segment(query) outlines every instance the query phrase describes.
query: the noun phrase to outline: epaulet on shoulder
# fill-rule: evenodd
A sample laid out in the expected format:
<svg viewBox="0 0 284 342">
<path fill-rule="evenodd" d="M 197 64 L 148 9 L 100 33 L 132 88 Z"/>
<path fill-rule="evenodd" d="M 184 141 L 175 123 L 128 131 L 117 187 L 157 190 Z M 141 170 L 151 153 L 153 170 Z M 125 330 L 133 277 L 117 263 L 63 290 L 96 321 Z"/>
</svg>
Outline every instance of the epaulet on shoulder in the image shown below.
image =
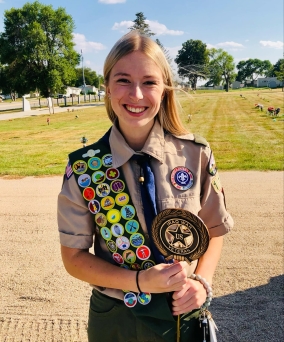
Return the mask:
<svg viewBox="0 0 284 342">
<path fill-rule="evenodd" d="M 208 147 L 209 147 L 209 144 L 206 139 L 199 135 L 195 134 L 194 135 L 194 141 L 196 144 L 200 144 L 205 146 Z"/>
</svg>

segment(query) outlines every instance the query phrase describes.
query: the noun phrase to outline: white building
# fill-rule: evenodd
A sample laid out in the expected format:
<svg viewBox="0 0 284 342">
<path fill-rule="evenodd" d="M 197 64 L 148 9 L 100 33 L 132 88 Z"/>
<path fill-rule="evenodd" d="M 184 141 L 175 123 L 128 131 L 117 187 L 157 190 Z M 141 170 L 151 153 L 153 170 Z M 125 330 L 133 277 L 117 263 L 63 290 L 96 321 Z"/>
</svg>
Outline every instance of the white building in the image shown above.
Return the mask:
<svg viewBox="0 0 284 342">
<path fill-rule="evenodd" d="M 98 88 L 97 88 L 94 86 L 89 85 L 85 85 L 85 89 L 84 87 L 83 85 L 78 87 L 81 89 L 79 90 L 83 92 L 85 91 L 87 95 L 89 92 L 93 92 L 97 94 L 98 94 Z"/>
<path fill-rule="evenodd" d="M 80 95 L 81 89 L 76 87 L 67 86 L 66 89 L 66 96 L 69 97 L 76 95 Z"/>
<path fill-rule="evenodd" d="M 282 86 L 282 82 L 277 79 L 277 77 L 268 77 L 266 78 L 259 78 L 258 77 L 256 86 L 258 87 L 262 87 L 275 88 L 281 86 Z"/>
<path fill-rule="evenodd" d="M 234 89 L 239 89 L 244 87 L 244 84 L 242 82 L 238 81 L 234 81 L 233 83 L 232 81 L 231 88 Z"/>
</svg>

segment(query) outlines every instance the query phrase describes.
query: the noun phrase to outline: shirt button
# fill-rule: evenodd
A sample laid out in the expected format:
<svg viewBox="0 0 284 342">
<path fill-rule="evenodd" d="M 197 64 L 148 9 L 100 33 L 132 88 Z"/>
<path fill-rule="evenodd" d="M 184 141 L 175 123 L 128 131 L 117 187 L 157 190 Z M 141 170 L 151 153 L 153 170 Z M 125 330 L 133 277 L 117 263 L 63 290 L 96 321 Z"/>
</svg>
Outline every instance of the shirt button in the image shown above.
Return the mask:
<svg viewBox="0 0 284 342">
<path fill-rule="evenodd" d="M 145 236 L 146 239 L 149 240 L 149 234 L 146 233 Z"/>
</svg>

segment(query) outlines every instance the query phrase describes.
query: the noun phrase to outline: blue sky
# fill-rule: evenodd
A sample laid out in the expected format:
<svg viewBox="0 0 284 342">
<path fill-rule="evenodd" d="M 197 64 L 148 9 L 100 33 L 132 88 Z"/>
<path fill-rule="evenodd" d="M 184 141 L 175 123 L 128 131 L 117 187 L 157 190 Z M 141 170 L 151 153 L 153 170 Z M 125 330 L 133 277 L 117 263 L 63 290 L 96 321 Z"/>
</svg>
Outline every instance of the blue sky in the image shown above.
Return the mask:
<svg viewBox="0 0 284 342">
<path fill-rule="evenodd" d="M 64 7 L 73 18 L 76 26 L 74 34 L 75 49 L 79 52 L 83 49 L 84 65 L 102 74 L 104 60 L 112 45 L 127 31 L 137 12 L 143 12 L 149 23 L 151 30 L 158 34 L 153 38 L 158 38 L 169 51 L 174 59 L 183 42 L 192 39 L 200 39 L 210 47 L 222 48 L 233 56 L 236 64 L 241 60 L 251 58 L 268 59 L 274 64 L 279 58 L 283 58 L 283 0 L 86 0 L 82 1 L 74 0 L 40 0 L 41 3 L 54 6 L 52 8 Z M 20 8 L 28 1 L 22 0 L 0 0 L 0 33 L 4 28 L 4 11 L 13 7 Z"/>
</svg>

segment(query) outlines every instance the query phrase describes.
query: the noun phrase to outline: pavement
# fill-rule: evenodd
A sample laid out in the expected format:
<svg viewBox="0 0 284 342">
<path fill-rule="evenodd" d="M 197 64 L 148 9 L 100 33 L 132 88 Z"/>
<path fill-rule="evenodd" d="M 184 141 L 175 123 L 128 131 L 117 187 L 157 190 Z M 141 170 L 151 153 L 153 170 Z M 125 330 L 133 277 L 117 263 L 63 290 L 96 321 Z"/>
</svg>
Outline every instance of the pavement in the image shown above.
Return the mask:
<svg viewBox="0 0 284 342">
<path fill-rule="evenodd" d="M 54 107 L 54 113 L 52 109 L 51 108 L 51 112 L 48 108 L 43 108 L 33 109 L 29 111 L 11 112 L 6 112 L 6 111 L 2 115 L 0 110 L 0 121 L 7 120 L 11 120 L 19 118 L 42 115 L 53 114 L 61 112 L 64 112 L 68 110 L 71 111 L 82 109 L 104 105 L 104 102 L 99 102 L 101 103 L 96 103 L 80 104 L 72 106 L 64 107 Z M 1 111 L 1 107 L 0 105 L 0 109 Z"/>
</svg>

